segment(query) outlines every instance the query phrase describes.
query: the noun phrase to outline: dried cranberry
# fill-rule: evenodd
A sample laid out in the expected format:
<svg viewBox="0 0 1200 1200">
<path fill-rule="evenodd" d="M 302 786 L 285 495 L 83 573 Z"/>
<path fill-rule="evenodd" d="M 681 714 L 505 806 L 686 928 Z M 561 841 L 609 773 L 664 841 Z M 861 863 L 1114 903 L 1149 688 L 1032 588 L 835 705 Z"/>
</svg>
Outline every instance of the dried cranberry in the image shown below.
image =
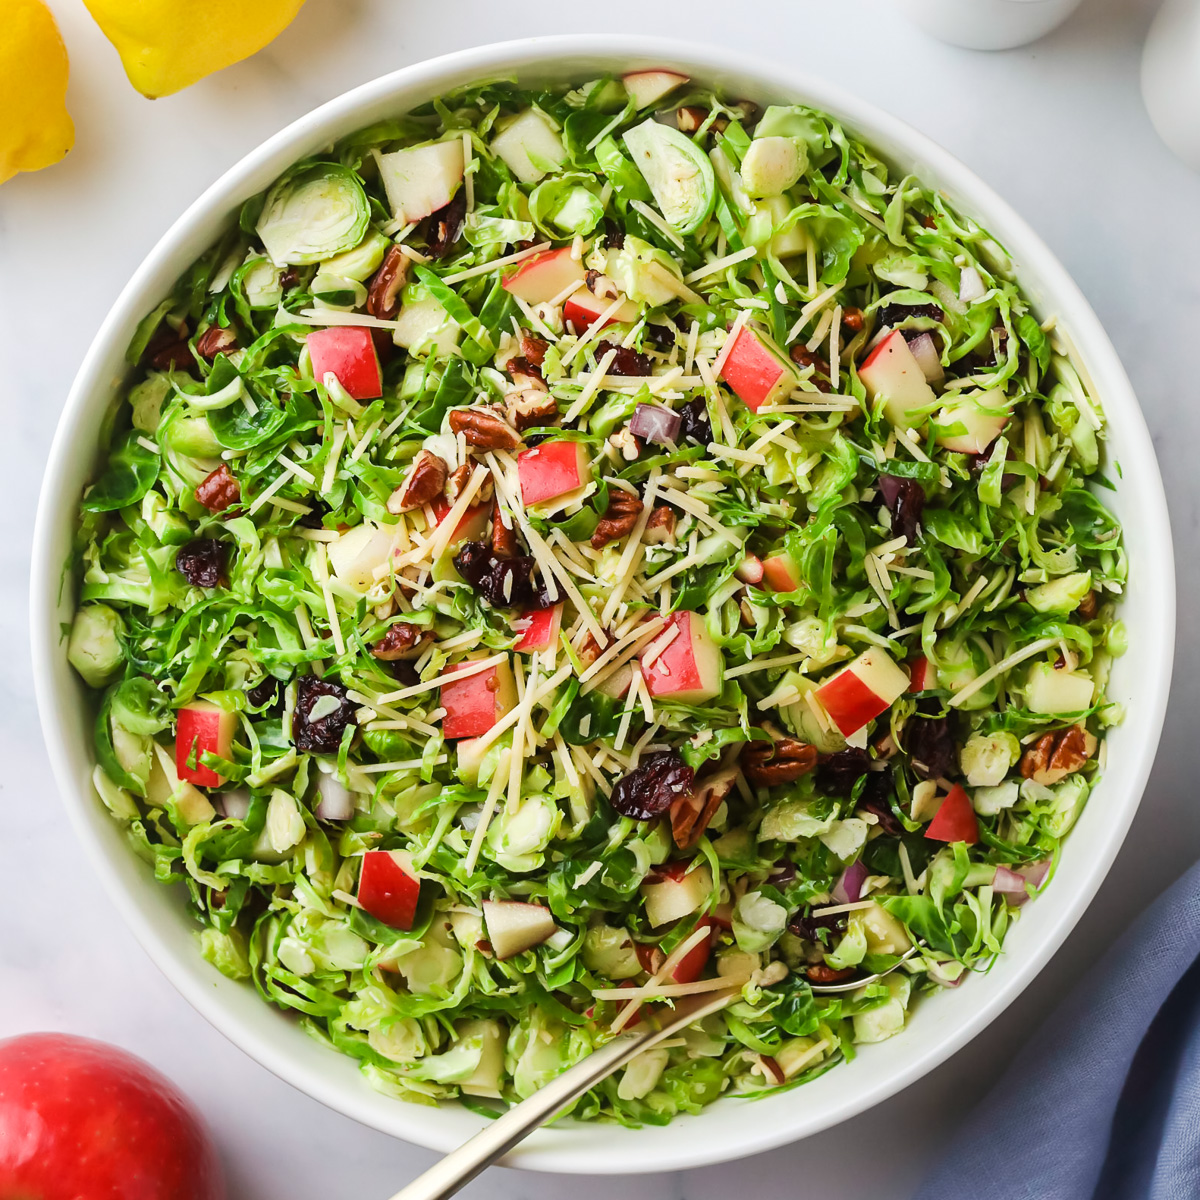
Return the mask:
<svg viewBox="0 0 1200 1200">
<path fill-rule="evenodd" d="M 920 483 L 913 479 L 883 474 L 879 476 L 879 489 L 892 518 L 892 534 L 906 537 L 911 547 L 915 543 L 925 500 L 925 493 Z"/>
<path fill-rule="evenodd" d="M 919 305 L 887 304 L 879 310 L 876 315 L 878 321 L 881 326 L 892 327 L 897 323 L 910 318 L 927 318 L 940 322 L 944 321 L 944 311 L 934 303 Z M 920 331 L 912 330 L 914 336 Z"/>
<path fill-rule="evenodd" d="M 617 782 L 610 799 L 613 807 L 619 814 L 638 820 L 650 820 L 664 813 L 676 799 L 691 792 L 694 782 L 694 769 L 685 764 L 678 752 L 672 750 L 652 753 L 643 758 L 639 766 Z"/>
<path fill-rule="evenodd" d="M 278 711 L 282 705 L 282 683 L 273 676 L 267 675 L 257 684 L 246 691 L 247 700 L 252 707 L 271 713 Z"/>
<path fill-rule="evenodd" d="M 320 753 L 335 753 L 339 749 L 344 731 L 348 725 L 355 724 L 354 706 L 347 695 L 347 687 L 335 681 L 319 679 L 315 676 L 301 676 L 298 681 L 297 701 L 293 717 L 293 741 L 298 750 Z M 314 719 L 310 716 L 324 698 L 331 698 L 338 703 L 330 712 L 329 704 L 322 704 L 320 710 L 323 714 Z"/>
<path fill-rule="evenodd" d="M 958 774 L 958 748 L 952 718 L 948 715 L 939 717 L 919 714 L 909 720 L 904 733 L 904 748 L 908 754 L 913 771 L 922 778 L 949 779 Z"/>
<path fill-rule="evenodd" d="M 701 398 L 697 398 L 682 406 L 679 411 L 681 417 L 680 434 L 682 438 L 706 446 L 712 443 L 713 435 L 705 400 Z"/>
<path fill-rule="evenodd" d="M 214 588 L 223 584 L 226 579 L 226 564 L 227 544 L 215 538 L 202 538 L 193 540 L 181 547 L 176 556 L 176 567 L 193 586 L 204 588 Z"/>
<path fill-rule="evenodd" d="M 844 797 L 849 797 L 856 782 L 869 771 L 872 760 L 866 750 L 851 747 L 841 751 L 832 753 L 819 762 L 816 773 L 816 784 L 818 789 L 826 794 Z"/>
<path fill-rule="evenodd" d="M 611 218 L 605 218 L 604 226 L 605 232 L 605 248 L 610 249 L 620 249 L 624 247 L 625 233 L 618 224 Z"/>
<path fill-rule="evenodd" d="M 433 259 L 442 259 L 460 235 L 466 215 L 466 203 L 465 190 L 461 188 L 445 207 L 432 214 L 429 220 L 429 244 L 427 250 L 428 256 Z"/>
<path fill-rule="evenodd" d="M 967 373 L 995 368 L 998 363 L 998 358 L 1006 353 L 1008 330 L 1002 325 L 997 325 L 990 331 L 993 336 L 986 337 L 976 349 L 963 356 L 959 363 Z"/>
<path fill-rule="evenodd" d="M 821 916 L 813 916 L 811 908 L 807 908 L 792 919 L 787 929 L 795 936 L 818 945 L 831 945 L 834 936 L 844 931 L 848 920 L 844 914 L 829 914 Z"/>
<path fill-rule="evenodd" d="M 306 528 L 319 529 L 324 528 L 323 519 L 331 510 L 330 506 L 320 498 L 310 497 L 308 502 L 310 506 L 310 510 L 298 518 L 297 524 Z"/>
<path fill-rule="evenodd" d="M 464 544 L 453 560 L 455 568 L 466 582 L 494 607 L 544 608 L 551 606 L 546 588 L 535 588 L 532 577 L 535 561 L 533 557 L 526 555 L 498 556 L 487 542 L 469 542 Z"/>
<path fill-rule="evenodd" d="M 669 351 L 676 343 L 675 331 L 668 326 L 657 324 L 650 324 L 646 326 L 644 335 L 647 341 L 657 349 L 661 351 Z"/>
<path fill-rule="evenodd" d="M 595 353 L 598 361 L 611 351 L 615 351 L 615 356 L 607 370 L 609 374 L 621 376 L 647 376 L 651 374 L 652 365 L 648 356 L 641 354 L 629 347 L 605 340 L 596 343 Z"/>
<path fill-rule="evenodd" d="M 832 393 L 832 385 L 829 379 L 830 365 L 826 359 L 816 353 L 808 351 L 807 347 L 801 343 L 792 346 L 789 352 L 789 357 L 801 367 L 813 367 L 813 372 L 808 381 L 813 384 L 821 393 Z"/>
<path fill-rule="evenodd" d="M 890 768 L 883 771 L 873 771 L 868 773 L 857 802 L 857 807 L 876 816 L 880 827 L 885 833 L 897 836 L 903 832 L 903 827 L 893 811 L 891 802 L 894 792 L 892 773 Z"/>
</svg>

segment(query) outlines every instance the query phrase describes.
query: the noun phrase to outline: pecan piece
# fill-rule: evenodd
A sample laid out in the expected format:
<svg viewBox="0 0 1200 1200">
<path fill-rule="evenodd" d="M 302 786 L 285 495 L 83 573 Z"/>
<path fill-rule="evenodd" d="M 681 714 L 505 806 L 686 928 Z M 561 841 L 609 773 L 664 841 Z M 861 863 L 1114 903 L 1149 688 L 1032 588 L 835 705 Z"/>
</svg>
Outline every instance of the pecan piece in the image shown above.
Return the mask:
<svg viewBox="0 0 1200 1200">
<path fill-rule="evenodd" d="M 1081 618 L 1087 621 L 1093 620 L 1096 616 L 1099 607 L 1096 591 L 1089 589 L 1080 602 L 1076 610 Z"/>
<path fill-rule="evenodd" d="M 1084 764 L 1097 751 L 1097 739 L 1081 725 L 1076 724 L 1065 730 L 1055 731 L 1045 734 L 1026 751 L 1020 763 L 1020 772 L 1023 777 L 1041 785 L 1049 786 L 1080 770 Z"/>
<path fill-rule="evenodd" d="M 673 509 L 665 505 L 658 505 L 652 511 L 642 535 L 642 543 L 650 544 L 674 543 L 675 537 L 676 515 Z"/>
<path fill-rule="evenodd" d="M 539 368 L 543 365 L 546 353 L 549 348 L 549 342 L 542 338 L 522 328 L 520 333 L 518 342 L 521 356 L 533 367 Z"/>
<path fill-rule="evenodd" d="M 227 464 L 223 464 L 208 475 L 195 489 L 195 497 L 198 502 L 214 513 L 223 511 L 240 500 L 240 485 L 230 472 Z"/>
<path fill-rule="evenodd" d="M 861 331 L 864 326 L 864 315 L 860 309 L 853 307 L 848 307 L 843 311 L 841 324 L 843 329 L 847 330 L 854 334 Z"/>
<path fill-rule="evenodd" d="M 468 444 L 486 450 L 510 450 L 516 448 L 520 440 L 515 430 L 497 415 L 485 410 L 476 408 L 452 410 L 449 415 L 449 427 L 455 435 L 462 433 Z"/>
<path fill-rule="evenodd" d="M 215 326 L 211 326 L 196 340 L 196 351 L 202 358 L 211 361 L 220 353 L 225 353 L 237 347 L 237 340 L 236 335 L 232 329 Z"/>
<path fill-rule="evenodd" d="M 389 662 L 415 657 L 419 653 L 421 648 L 432 636 L 430 632 L 418 626 L 407 623 L 398 623 L 388 628 L 383 636 L 371 649 L 371 654 L 379 660 Z"/>
<path fill-rule="evenodd" d="M 494 556 L 506 558 L 516 556 L 519 552 L 519 546 L 515 528 L 503 522 L 498 505 L 493 505 L 492 548 Z"/>
<path fill-rule="evenodd" d="M 591 537 L 591 548 L 599 550 L 610 542 L 618 540 L 628 535 L 633 529 L 644 506 L 641 500 L 635 495 L 620 489 L 613 488 L 609 493 L 608 504 L 604 514 Z"/>
<path fill-rule="evenodd" d="M 181 327 L 178 333 L 165 324 L 153 337 L 145 352 L 145 358 L 153 368 L 163 371 L 174 369 L 194 371 L 196 364 L 187 340 L 187 327 Z"/>
<path fill-rule="evenodd" d="M 749 783 L 758 787 L 769 787 L 792 782 L 815 768 L 818 757 L 816 747 L 790 738 L 781 738 L 769 744 L 761 741 L 749 742 L 741 752 L 742 769 Z"/>
<path fill-rule="evenodd" d="M 671 805 L 670 816 L 673 840 L 679 849 L 686 850 L 696 843 L 705 831 L 722 803 L 734 786 L 738 770 L 734 766 L 698 780 L 689 793 L 676 799 Z"/>
<path fill-rule="evenodd" d="M 442 494 L 447 479 L 448 467 L 444 460 L 427 450 L 422 450 L 415 460 L 404 483 L 392 493 L 387 502 L 388 512 L 401 513 L 424 506 Z"/>
<path fill-rule="evenodd" d="M 838 969 L 831 967 L 824 963 L 807 965 L 805 972 L 808 981 L 819 985 L 837 983 L 852 977 L 856 974 L 857 968 L 853 967 Z"/>
<path fill-rule="evenodd" d="M 698 106 L 682 106 L 676 110 L 676 123 L 679 130 L 685 133 L 693 133 L 697 131 L 708 116 L 707 111 Z"/>
<path fill-rule="evenodd" d="M 610 638 L 606 635 L 603 646 L 599 643 L 593 634 L 589 631 L 582 645 L 578 648 L 577 653 L 580 661 L 585 667 L 589 666 L 598 659 L 609 644 Z"/>
<path fill-rule="evenodd" d="M 509 422 L 519 432 L 549 424 L 558 416 L 557 401 L 543 388 L 514 389 L 506 395 L 506 414 Z"/>
<path fill-rule="evenodd" d="M 523 389 L 547 390 L 540 367 L 522 355 L 518 355 L 508 360 L 505 368 L 509 374 L 516 388 Z"/>
<path fill-rule="evenodd" d="M 367 312 L 374 317 L 385 320 L 393 320 L 398 315 L 400 307 L 399 294 L 407 279 L 409 260 L 397 245 L 392 245 L 386 253 L 381 265 L 369 283 L 366 306 Z"/>
<path fill-rule="evenodd" d="M 808 381 L 815 385 L 818 390 L 824 393 L 832 393 L 832 385 L 828 378 L 830 371 L 829 363 L 821 356 L 813 352 L 808 351 L 804 344 L 796 344 L 789 349 L 789 357 L 801 367 L 813 367 L 813 372 Z"/>
<path fill-rule="evenodd" d="M 595 269 L 588 269 L 585 274 L 585 285 L 592 294 L 601 299 L 614 300 L 621 294 L 616 284 L 612 279 Z"/>
</svg>

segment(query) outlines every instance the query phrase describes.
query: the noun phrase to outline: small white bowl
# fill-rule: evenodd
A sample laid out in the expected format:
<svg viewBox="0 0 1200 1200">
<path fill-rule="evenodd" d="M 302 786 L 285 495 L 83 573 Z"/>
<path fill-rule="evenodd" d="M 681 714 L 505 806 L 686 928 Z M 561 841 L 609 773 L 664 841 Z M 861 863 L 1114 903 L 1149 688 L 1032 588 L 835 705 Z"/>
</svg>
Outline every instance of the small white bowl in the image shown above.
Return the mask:
<svg viewBox="0 0 1200 1200">
<path fill-rule="evenodd" d="M 1081 0 L 902 0 L 902 9 L 927 33 L 943 41 L 966 48 L 981 50 L 1002 50 L 1023 45 L 1043 37 L 1064 21 L 1078 6 Z"/>
<path fill-rule="evenodd" d="M 242 160 L 190 207 L 147 257 L 101 325 L 68 398 L 48 463 L 35 532 L 31 588 L 33 657 L 39 707 L 55 776 L 75 826 L 117 907 L 163 972 L 204 1016 L 260 1063 L 304 1092 L 367 1125 L 431 1148 L 448 1151 L 480 1127 L 482 1119 L 455 1105 L 431 1109 L 389 1098 L 370 1089 L 352 1060 L 318 1044 L 249 987 L 226 979 L 199 957 L 181 889 L 164 889 L 134 853 L 91 789 L 91 716 L 85 692 L 66 661 L 62 629 L 74 610 L 67 564 L 79 497 L 97 462 L 97 431 L 127 371 L 123 355 L 138 320 L 167 293 L 177 276 L 209 245 L 243 200 L 262 189 L 295 160 L 346 133 L 474 80 L 516 75 L 523 80 L 582 79 L 639 68 L 669 66 L 759 101 L 805 102 L 831 113 L 902 168 L 943 189 L 1008 247 L 1040 312 L 1055 313 L 1109 417 L 1111 448 L 1123 468 L 1108 499 L 1125 524 L 1132 580 L 1121 612 L 1130 630 L 1130 650 L 1114 669 L 1110 693 L 1129 707 L 1126 721 L 1110 735 L 1107 772 L 1069 839 L 1060 869 L 1044 897 L 1026 906 L 991 974 L 920 1003 L 901 1037 L 863 1048 L 857 1058 L 800 1089 L 752 1102 L 724 1099 L 697 1116 L 642 1130 L 570 1122 L 538 1133 L 508 1161 L 538 1170 L 596 1174 L 673 1170 L 729 1160 L 794 1141 L 852 1117 L 896 1093 L 942 1062 L 994 1019 L 1033 978 L 1065 938 L 1103 881 L 1135 812 L 1156 750 L 1168 692 L 1174 633 L 1173 564 L 1165 498 L 1147 429 L 1115 351 L 1077 287 L 1031 228 L 969 170 L 924 136 L 840 88 L 782 65 L 769 65 L 717 49 L 618 36 L 543 37 L 469 50 L 413 66 L 367 84 L 311 112 Z"/>
</svg>

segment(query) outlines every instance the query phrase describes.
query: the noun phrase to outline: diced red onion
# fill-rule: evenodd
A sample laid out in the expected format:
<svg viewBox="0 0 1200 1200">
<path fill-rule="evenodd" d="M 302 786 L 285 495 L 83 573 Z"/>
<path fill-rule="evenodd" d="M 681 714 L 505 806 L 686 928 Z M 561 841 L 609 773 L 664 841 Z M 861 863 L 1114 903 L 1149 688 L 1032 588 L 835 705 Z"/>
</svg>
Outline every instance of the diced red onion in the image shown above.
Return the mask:
<svg viewBox="0 0 1200 1200">
<path fill-rule="evenodd" d="M 1023 867 L 1018 870 L 1035 888 L 1039 888 L 1047 877 L 1051 864 L 1050 860 L 1042 860 Z"/>
<path fill-rule="evenodd" d="M 986 293 L 986 287 L 977 269 L 973 266 L 964 266 L 961 271 L 959 295 L 960 300 L 968 304 L 981 297 Z"/>
<path fill-rule="evenodd" d="M 318 782 L 318 790 L 320 798 L 314 810 L 315 815 L 319 820 L 330 821 L 343 821 L 352 818 L 355 811 L 355 806 L 352 793 L 333 775 L 321 773 Z"/>
<path fill-rule="evenodd" d="M 244 788 L 238 788 L 230 791 L 215 794 L 211 797 L 211 801 L 218 814 L 227 819 L 244 820 L 249 810 L 251 799 L 249 791 Z"/>
<path fill-rule="evenodd" d="M 831 894 L 833 899 L 838 903 L 851 903 L 856 902 L 860 899 L 862 887 L 869 873 L 867 867 L 862 861 L 858 860 L 845 869 L 841 877 L 835 885 Z"/>
<path fill-rule="evenodd" d="M 922 331 L 907 341 L 907 345 L 920 366 L 927 382 L 934 383 L 942 381 L 944 377 L 944 371 L 934 339 L 929 332 Z"/>
<path fill-rule="evenodd" d="M 630 431 L 635 435 L 649 442 L 665 445 L 677 443 L 682 420 L 681 415 L 661 406 L 639 403 L 636 407 L 629 425 Z"/>
<path fill-rule="evenodd" d="M 885 503 L 889 509 L 893 508 L 904 480 L 902 478 L 885 474 L 880 474 L 878 481 L 879 490 Z"/>
<path fill-rule="evenodd" d="M 1014 870 L 1004 866 L 997 866 L 992 886 L 995 893 L 1004 896 L 1009 904 L 1015 907 L 1025 903 L 1029 897 L 1026 887 L 1027 883 L 1033 885 L 1035 889 L 1043 882 L 1049 869 L 1049 861 L 1041 861 Z"/>
<path fill-rule="evenodd" d="M 967 969 L 962 969 L 956 978 L 952 978 L 943 972 L 943 964 L 935 962 L 930 962 L 928 969 L 929 976 L 940 985 L 947 988 L 957 988 L 962 984 L 970 973 Z"/>
</svg>

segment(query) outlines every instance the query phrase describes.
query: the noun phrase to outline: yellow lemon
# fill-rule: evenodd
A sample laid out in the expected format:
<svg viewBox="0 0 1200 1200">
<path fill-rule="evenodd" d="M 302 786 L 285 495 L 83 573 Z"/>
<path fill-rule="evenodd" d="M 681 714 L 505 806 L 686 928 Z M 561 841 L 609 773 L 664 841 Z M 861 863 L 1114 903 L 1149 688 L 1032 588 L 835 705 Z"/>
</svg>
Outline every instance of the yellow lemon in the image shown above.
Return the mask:
<svg viewBox="0 0 1200 1200">
<path fill-rule="evenodd" d="M 0 123 L 0 184 L 19 172 L 38 170 L 61 160 L 74 144 L 74 126 L 64 104 L 69 70 L 67 53 L 53 16 L 41 0 L 0 0 Z"/>
<path fill-rule="evenodd" d="M 86 7 L 119 53 L 132 86 L 149 98 L 172 94 L 225 67 L 251 56 L 274 39 L 295 17 L 304 0 L 85 0 Z"/>
</svg>

